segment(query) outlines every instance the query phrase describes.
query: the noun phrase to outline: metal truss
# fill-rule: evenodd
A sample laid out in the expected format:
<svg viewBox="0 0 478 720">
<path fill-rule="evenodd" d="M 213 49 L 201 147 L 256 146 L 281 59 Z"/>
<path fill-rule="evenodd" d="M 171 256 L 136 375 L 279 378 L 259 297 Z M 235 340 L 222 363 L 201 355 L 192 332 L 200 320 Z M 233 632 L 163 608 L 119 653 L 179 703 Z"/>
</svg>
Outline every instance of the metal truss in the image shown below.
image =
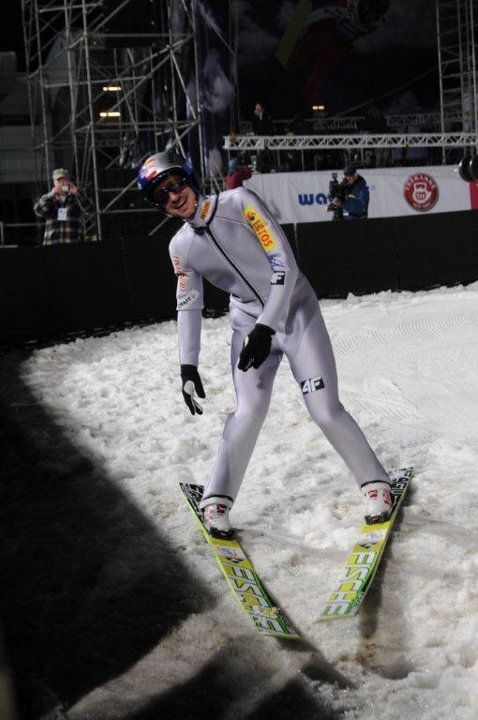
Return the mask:
<svg viewBox="0 0 478 720">
<path fill-rule="evenodd" d="M 410 128 L 416 128 L 424 132 L 428 130 L 441 130 L 441 113 L 415 113 L 398 115 L 392 114 L 386 116 L 387 125 L 394 133 L 401 130 L 405 132 Z M 344 132 L 358 134 L 364 122 L 364 116 L 346 116 L 342 117 L 320 117 L 303 120 L 309 126 L 311 133 L 317 132 L 338 133 Z M 274 120 L 274 124 L 280 135 L 287 133 L 287 129 L 291 123 L 290 119 Z M 461 113 L 449 111 L 447 115 L 447 123 L 460 123 L 462 119 Z M 252 132 L 252 121 L 242 121 L 240 125 L 242 135 Z"/>
<path fill-rule="evenodd" d="M 471 145 L 476 145 L 478 136 L 474 133 L 463 133 L 422 133 L 418 134 L 344 135 L 306 135 L 258 136 L 250 135 L 230 137 L 224 137 L 224 146 L 225 150 L 258 151 L 266 149 L 273 150 L 290 150 L 339 149 L 350 150 L 358 148 L 401 148 L 424 147 L 437 147 L 458 148 Z"/>
<path fill-rule="evenodd" d="M 90 235 L 102 239 L 102 225 L 106 215 L 138 212 L 145 209 L 137 207 L 136 170 L 146 156 L 167 146 L 178 148 L 185 156 L 190 138 L 194 136 L 198 154 L 195 165 L 201 180 L 205 175 L 198 61 L 195 14 L 190 0 L 163 0 L 153 3 L 146 0 L 22 0 L 22 7 L 34 148 L 42 159 L 37 165 L 37 186 L 50 182 L 53 167 L 68 167 L 74 174 L 80 186 L 95 199 L 95 217 L 90 218 Z"/>
<path fill-rule="evenodd" d="M 435 0 L 436 12 L 440 94 L 440 118 L 442 131 L 461 129 L 468 132 L 478 133 L 477 65 L 478 41 L 478 0 Z M 442 156 L 445 163 L 447 156 L 447 146 L 443 146 Z M 475 140 L 469 149 L 475 154 L 477 149 Z"/>
</svg>

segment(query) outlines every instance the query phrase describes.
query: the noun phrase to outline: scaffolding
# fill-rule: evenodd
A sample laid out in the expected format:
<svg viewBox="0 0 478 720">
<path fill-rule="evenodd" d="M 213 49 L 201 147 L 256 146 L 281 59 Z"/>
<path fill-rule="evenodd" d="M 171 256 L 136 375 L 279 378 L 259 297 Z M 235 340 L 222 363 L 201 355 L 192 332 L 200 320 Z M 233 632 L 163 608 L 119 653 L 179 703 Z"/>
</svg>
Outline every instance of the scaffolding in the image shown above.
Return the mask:
<svg viewBox="0 0 478 720">
<path fill-rule="evenodd" d="M 153 3 L 148 0 L 123 0 L 118 2 L 91 0 L 22 0 L 23 23 L 34 149 L 40 158 L 36 170 L 36 183 L 43 186 L 51 177 L 53 167 L 65 167 L 71 170 L 78 183 L 95 201 L 95 213 L 89 220 L 90 239 L 102 239 L 105 216 L 148 211 L 136 191 L 136 169 L 147 155 L 167 148 L 176 148 L 186 157 L 193 137 L 197 155 L 194 159 L 195 170 L 201 179 L 205 178 L 203 120 L 200 103 L 199 70 L 196 18 L 192 2 L 184 0 L 165 0 Z"/>
<path fill-rule="evenodd" d="M 223 3 L 231 11 L 224 26 L 229 34 L 225 39 L 218 25 L 209 19 L 201 0 L 22 0 L 23 22 L 37 188 L 48 182 L 54 167 L 68 167 L 80 185 L 95 201 L 95 213 L 88 221 L 87 235 L 102 240 L 107 219 L 149 211 L 136 191 L 136 169 L 147 155 L 170 146 L 178 149 L 185 156 L 189 155 L 205 188 L 222 189 L 222 176 L 217 162 L 214 170 L 210 148 L 211 132 L 205 102 L 204 60 L 210 50 L 203 27 L 208 23 L 230 60 L 224 79 L 237 89 L 238 3 Z M 247 128 L 233 138 L 213 127 L 225 152 L 265 149 L 299 151 L 319 149 L 340 150 L 346 158 L 358 150 L 362 155 L 372 149 L 434 147 L 444 163 L 455 161 L 465 153 L 476 154 L 477 140 L 476 45 L 475 31 L 478 0 L 436 0 L 440 94 L 439 122 L 434 114 L 395 118 L 394 133 L 379 136 L 362 134 L 354 118 L 316 119 L 312 134 L 305 136 L 276 135 L 268 138 L 246 135 Z M 414 124 L 429 132 L 409 133 Z"/>
<path fill-rule="evenodd" d="M 476 154 L 476 136 L 478 129 L 477 78 L 477 46 L 478 0 L 436 0 L 437 45 L 438 49 L 440 100 L 440 119 L 442 132 L 461 130 L 468 133 L 473 133 L 475 137 L 464 150 Z M 449 157 L 449 146 L 442 146 L 442 157 L 444 164 Z"/>
</svg>

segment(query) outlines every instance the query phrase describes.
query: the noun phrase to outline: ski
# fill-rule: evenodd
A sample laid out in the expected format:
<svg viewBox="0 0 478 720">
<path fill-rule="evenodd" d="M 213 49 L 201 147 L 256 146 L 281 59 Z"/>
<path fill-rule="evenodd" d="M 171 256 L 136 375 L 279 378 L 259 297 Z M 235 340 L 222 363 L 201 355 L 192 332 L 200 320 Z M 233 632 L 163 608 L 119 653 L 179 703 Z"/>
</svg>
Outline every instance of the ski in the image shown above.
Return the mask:
<svg viewBox="0 0 478 720">
<path fill-rule="evenodd" d="M 242 608 L 253 622 L 258 632 L 263 635 L 292 639 L 296 639 L 300 637 L 291 625 L 281 610 L 276 606 L 266 590 L 253 565 L 245 553 L 237 539 L 228 540 L 213 538 L 206 529 L 203 523 L 199 504 L 202 497 L 204 488 L 195 484 L 180 483 L 180 487 L 189 507 L 199 524 L 204 537 L 212 551 L 219 565 L 234 596 L 239 602 Z"/>
<path fill-rule="evenodd" d="M 413 468 L 406 468 L 389 473 L 391 481 L 391 491 L 393 499 L 393 508 L 392 513 L 388 521 L 372 525 L 364 523 L 360 528 L 358 536 L 345 564 L 345 568 L 336 590 L 329 595 L 320 616 L 319 620 L 325 620 L 350 617 L 357 613 L 374 578 L 401 504 L 408 489 L 413 472 Z"/>
</svg>

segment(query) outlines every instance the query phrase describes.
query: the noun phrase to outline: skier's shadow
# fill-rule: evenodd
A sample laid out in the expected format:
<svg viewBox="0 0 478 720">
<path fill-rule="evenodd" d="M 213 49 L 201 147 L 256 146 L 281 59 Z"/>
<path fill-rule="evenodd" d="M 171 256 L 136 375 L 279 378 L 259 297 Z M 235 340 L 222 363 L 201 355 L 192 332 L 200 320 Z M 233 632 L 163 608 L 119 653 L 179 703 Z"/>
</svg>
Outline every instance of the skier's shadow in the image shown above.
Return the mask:
<svg viewBox="0 0 478 720">
<path fill-rule="evenodd" d="M 157 645 L 160 639 L 191 614 L 201 612 L 213 602 L 206 586 L 185 567 L 167 539 L 111 480 L 76 448 L 47 414 L 19 377 L 15 366 L 2 361 L 2 369 L 7 369 L 1 390 L 0 436 L 3 442 L 2 460 L 3 470 L 0 485 L 0 570 L 2 581 L 0 612 L 6 655 L 14 679 L 20 720 L 36 720 L 54 710 L 54 706 L 67 707 L 91 691 L 124 672 Z"/>
<path fill-rule="evenodd" d="M 332 668 L 318 652 L 294 676 L 278 689 L 274 676 L 274 672 L 255 651 L 258 647 L 256 641 L 251 641 L 249 635 L 236 638 L 218 651 L 214 658 L 205 665 L 197 675 L 151 702 L 136 713 L 132 713 L 121 720 L 196 720 L 204 718 L 211 720 L 222 720 L 226 717 L 233 717 L 237 714 L 246 720 L 338 720 L 342 713 L 332 711 L 320 696 L 320 682 L 332 684 L 340 688 L 353 687 L 343 676 Z M 289 647 L 297 648 L 296 641 L 289 641 Z M 269 641 L 261 638 L 258 643 Z M 316 690 L 311 689 L 314 681 Z"/>
</svg>

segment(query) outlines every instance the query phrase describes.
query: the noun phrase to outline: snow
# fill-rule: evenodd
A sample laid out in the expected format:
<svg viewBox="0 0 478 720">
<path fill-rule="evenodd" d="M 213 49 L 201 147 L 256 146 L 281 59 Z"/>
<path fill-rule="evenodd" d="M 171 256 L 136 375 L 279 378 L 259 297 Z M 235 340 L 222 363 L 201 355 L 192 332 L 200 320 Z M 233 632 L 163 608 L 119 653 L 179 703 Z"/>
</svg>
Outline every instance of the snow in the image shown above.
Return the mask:
<svg viewBox="0 0 478 720">
<path fill-rule="evenodd" d="M 29 478 L 19 471 L 6 507 L 18 556 L 26 549 L 25 535 L 34 539 L 35 560 L 29 559 L 35 602 L 16 596 L 21 617 L 43 606 L 44 635 L 32 625 L 22 642 L 34 642 L 37 660 L 25 660 L 26 649 L 10 650 L 13 667 L 24 662 L 64 707 L 70 720 L 109 720 L 113 718 L 235 718 L 390 720 L 415 717 L 425 720 L 475 720 L 478 716 L 478 587 L 477 582 L 478 430 L 478 285 L 321 301 L 336 354 L 342 401 L 359 423 L 384 464 L 391 469 L 414 465 L 414 479 L 380 572 L 357 618 L 321 623 L 316 619 L 329 591 L 334 589 L 363 511 L 362 500 L 343 463 L 308 416 L 285 360 L 278 373 L 272 404 L 231 518 L 243 545 L 272 594 L 305 639 L 299 642 L 260 637 L 230 594 L 180 494 L 178 481 L 205 483 L 212 466 L 223 424 L 235 401 L 229 371 L 228 317 L 204 320 L 200 371 L 207 394 L 203 417 L 192 417 L 183 404 L 178 376 L 175 321 L 146 326 L 22 353 L 13 351 L 2 358 L 1 398 L 20 433 L 28 434 L 31 450 L 22 461 L 11 447 L 7 455 L 29 466 Z M 43 554 L 48 551 L 55 581 L 38 582 Z M 15 567 L 10 576 L 26 594 L 25 567 Z"/>
</svg>

